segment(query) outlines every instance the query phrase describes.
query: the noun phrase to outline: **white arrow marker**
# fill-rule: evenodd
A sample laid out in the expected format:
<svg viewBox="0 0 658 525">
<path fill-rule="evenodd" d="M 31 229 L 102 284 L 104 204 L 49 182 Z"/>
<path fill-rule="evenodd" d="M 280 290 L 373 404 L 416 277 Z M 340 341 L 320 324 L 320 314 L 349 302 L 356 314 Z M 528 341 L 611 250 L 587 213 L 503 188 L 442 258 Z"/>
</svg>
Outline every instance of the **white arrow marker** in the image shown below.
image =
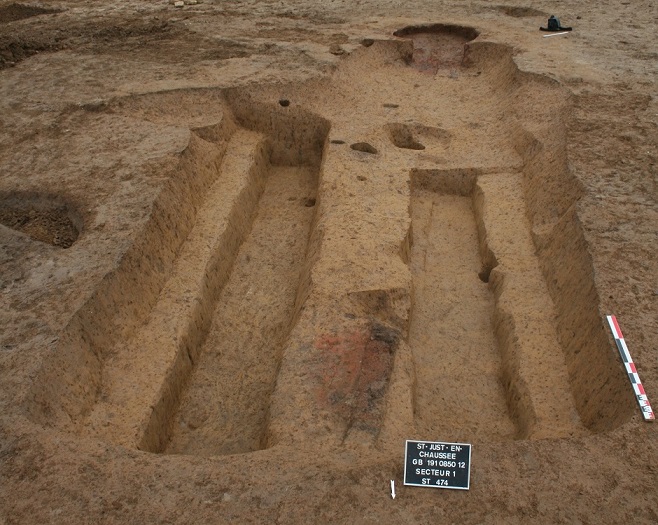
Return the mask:
<svg viewBox="0 0 658 525">
<path fill-rule="evenodd" d="M 395 484 L 394 480 L 390 480 L 391 488 L 391 493 L 392 499 L 395 499 L 396 496 L 395 491 Z"/>
</svg>

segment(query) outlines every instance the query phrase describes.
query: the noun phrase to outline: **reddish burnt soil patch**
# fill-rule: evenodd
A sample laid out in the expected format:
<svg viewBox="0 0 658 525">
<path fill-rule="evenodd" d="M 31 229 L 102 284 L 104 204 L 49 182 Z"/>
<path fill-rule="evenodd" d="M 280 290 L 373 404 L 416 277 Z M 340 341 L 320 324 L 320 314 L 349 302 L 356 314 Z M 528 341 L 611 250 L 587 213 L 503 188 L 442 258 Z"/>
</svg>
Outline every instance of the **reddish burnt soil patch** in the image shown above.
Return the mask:
<svg viewBox="0 0 658 525">
<path fill-rule="evenodd" d="M 318 396 L 321 405 L 329 408 L 348 422 L 349 428 L 355 428 L 377 434 L 380 428 L 383 416 L 386 394 L 392 369 L 394 356 L 399 340 L 399 331 L 374 322 L 370 327 L 335 335 L 326 334 L 319 337 L 315 344 L 316 348 L 324 351 L 324 359 L 320 366 L 321 384 Z"/>
<path fill-rule="evenodd" d="M 394 32 L 394 36 L 413 40 L 412 67 L 422 72 L 435 73 L 441 69 L 452 69 L 460 67 L 463 61 L 466 43 L 475 39 L 479 34 L 474 28 L 448 24 L 435 24 L 424 26 L 409 26 Z"/>
</svg>

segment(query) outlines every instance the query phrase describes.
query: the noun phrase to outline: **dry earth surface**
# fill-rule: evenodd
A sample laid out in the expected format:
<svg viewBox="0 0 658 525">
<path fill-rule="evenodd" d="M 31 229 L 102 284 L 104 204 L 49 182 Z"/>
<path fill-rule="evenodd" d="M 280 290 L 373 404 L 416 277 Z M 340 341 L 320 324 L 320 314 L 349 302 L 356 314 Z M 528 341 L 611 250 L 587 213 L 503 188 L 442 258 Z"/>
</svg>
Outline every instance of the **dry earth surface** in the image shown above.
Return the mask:
<svg viewBox="0 0 658 525">
<path fill-rule="evenodd" d="M 300 0 L 293 3 L 247 0 L 189 2 L 180 8 L 164 1 L 0 3 L 0 525 L 31 523 L 658 523 L 658 427 L 643 420 L 604 316 L 616 314 L 650 399 L 658 406 L 657 160 L 658 156 L 658 8 L 653 0 L 584 2 L 550 0 L 519 5 L 481 1 Z M 470 491 L 436 490 L 402 486 L 405 439 L 473 443 Z M 539 29 L 553 13 L 574 31 L 547 38 Z"/>
</svg>

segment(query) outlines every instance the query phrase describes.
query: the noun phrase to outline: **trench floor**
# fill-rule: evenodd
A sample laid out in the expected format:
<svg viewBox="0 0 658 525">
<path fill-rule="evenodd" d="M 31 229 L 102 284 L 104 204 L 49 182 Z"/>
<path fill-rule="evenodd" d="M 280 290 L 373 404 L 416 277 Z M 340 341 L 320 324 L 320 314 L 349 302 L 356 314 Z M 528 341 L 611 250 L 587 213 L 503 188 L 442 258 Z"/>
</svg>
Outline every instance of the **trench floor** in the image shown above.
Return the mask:
<svg viewBox="0 0 658 525">
<path fill-rule="evenodd" d="M 239 453 L 261 449 L 265 435 L 269 398 L 275 384 L 282 347 L 290 327 L 315 204 L 316 176 L 314 169 L 305 167 L 272 167 L 268 172 L 265 187 L 251 231 L 241 247 L 231 274 L 220 295 L 208 335 L 182 397 L 179 408 L 174 417 L 172 436 L 166 452 L 207 456 Z"/>
</svg>

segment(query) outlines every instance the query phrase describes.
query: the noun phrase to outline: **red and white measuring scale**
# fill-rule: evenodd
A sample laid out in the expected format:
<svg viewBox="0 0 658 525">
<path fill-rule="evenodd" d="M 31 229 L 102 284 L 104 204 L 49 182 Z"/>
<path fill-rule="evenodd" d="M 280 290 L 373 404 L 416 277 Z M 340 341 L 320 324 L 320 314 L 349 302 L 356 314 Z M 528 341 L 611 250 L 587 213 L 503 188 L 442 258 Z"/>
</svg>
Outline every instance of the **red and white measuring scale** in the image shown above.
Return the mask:
<svg viewBox="0 0 658 525">
<path fill-rule="evenodd" d="M 622 333 L 615 316 L 613 315 L 606 316 L 616 344 L 620 354 L 636 396 L 637 401 L 643 414 L 644 420 L 651 421 L 655 419 L 655 414 L 650 404 L 638 374 L 634 363 L 629 352 Z"/>
</svg>

